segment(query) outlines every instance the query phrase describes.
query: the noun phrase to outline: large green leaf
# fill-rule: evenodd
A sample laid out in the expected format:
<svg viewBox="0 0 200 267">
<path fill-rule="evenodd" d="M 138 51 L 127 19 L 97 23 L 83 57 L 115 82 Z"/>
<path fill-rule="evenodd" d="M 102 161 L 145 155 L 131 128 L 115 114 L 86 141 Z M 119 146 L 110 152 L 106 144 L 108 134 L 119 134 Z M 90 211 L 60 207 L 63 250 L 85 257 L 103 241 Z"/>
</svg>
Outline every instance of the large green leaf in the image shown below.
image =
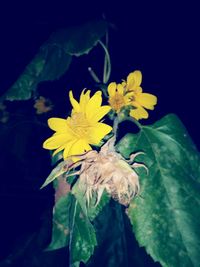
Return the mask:
<svg viewBox="0 0 200 267">
<path fill-rule="evenodd" d="M 38 84 L 43 81 L 53 80 L 58 79 L 67 71 L 70 65 L 72 59 L 72 55 L 79 56 L 86 54 L 97 44 L 99 39 L 101 39 L 106 32 L 107 28 L 107 23 L 103 20 L 98 20 L 81 25 L 83 26 L 69 28 L 58 31 L 52 34 L 45 44 L 40 47 L 38 54 L 34 58 L 27 66 L 24 71 L 18 79 L 8 90 L 3 97 L 8 100 L 25 100 L 30 99 L 33 93 L 36 89 Z"/>
<path fill-rule="evenodd" d="M 67 54 L 78 56 L 89 53 L 89 52 L 98 42 L 105 34 L 108 26 L 108 23 L 104 20 L 98 20 L 90 22 L 84 24 L 80 27 L 74 27 L 66 29 L 63 29 L 58 31 L 53 34 L 52 35 L 49 41 L 49 43 L 55 43 L 55 40 L 64 50 Z"/>
<path fill-rule="evenodd" d="M 96 238 L 96 234 L 93 226 L 83 211 L 81 207 L 74 196 L 70 192 L 67 195 L 60 198 L 56 203 L 54 208 L 53 221 L 52 241 L 47 250 L 53 250 L 68 246 L 69 244 L 70 254 L 70 261 L 72 266 L 76 266 L 80 262 L 84 262 L 86 263 L 93 253 L 94 249 L 97 244 Z"/>
<path fill-rule="evenodd" d="M 55 45 L 47 45 L 40 48 L 39 53 L 35 57 L 27 66 L 24 71 L 18 79 L 9 89 L 6 93 L 4 97 L 8 100 L 25 100 L 30 99 L 38 84 L 43 81 L 53 80 L 57 79 L 67 71 L 71 62 L 71 56 L 65 53 L 62 48 Z"/>
<path fill-rule="evenodd" d="M 153 125 L 149 126 L 142 126 L 139 134 L 127 134 L 120 142 L 118 146 L 119 151 L 127 158 L 133 151 L 145 151 L 145 155 L 138 157 L 138 160 L 145 162 L 149 169 L 149 175 L 147 176 L 140 172 L 141 196 L 134 199 L 131 204 L 128 210 L 128 215 L 131 221 L 136 238 L 141 246 L 145 247 L 147 252 L 151 255 L 154 260 L 160 262 L 162 266 L 166 267 L 179 266 L 184 267 L 195 266 L 199 266 L 200 260 L 200 255 L 199 251 L 200 245 L 200 186 L 199 182 L 200 170 L 200 157 L 184 126 L 175 115 L 168 115 Z"/>
<path fill-rule="evenodd" d="M 67 246 L 69 242 L 70 224 L 70 219 L 69 215 L 72 202 L 73 199 L 71 194 L 69 192 L 67 195 L 60 198 L 56 203 L 54 207 L 53 221 L 52 240 L 48 248 L 48 250 L 53 250 L 61 248 Z"/>
<path fill-rule="evenodd" d="M 70 215 L 71 220 L 70 247 L 70 262 L 72 266 L 78 266 L 78 262 L 82 262 L 86 263 L 94 252 L 94 250 L 97 244 L 95 230 L 88 218 L 82 210 L 81 207 L 77 201 L 76 199 L 74 202 L 74 207 L 71 212 Z"/>
</svg>

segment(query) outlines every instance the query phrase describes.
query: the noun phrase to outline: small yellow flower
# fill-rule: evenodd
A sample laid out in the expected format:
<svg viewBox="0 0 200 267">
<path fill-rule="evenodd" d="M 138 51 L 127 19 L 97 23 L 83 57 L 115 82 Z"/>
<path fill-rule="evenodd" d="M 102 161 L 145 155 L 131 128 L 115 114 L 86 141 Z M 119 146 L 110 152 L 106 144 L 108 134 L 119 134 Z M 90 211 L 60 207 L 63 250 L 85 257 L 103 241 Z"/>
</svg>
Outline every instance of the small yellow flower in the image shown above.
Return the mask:
<svg viewBox="0 0 200 267">
<path fill-rule="evenodd" d="M 52 137 L 48 138 L 43 144 L 44 149 L 55 150 L 54 155 L 59 152 L 63 150 L 63 158 L 65 159 L 70 156 L 77 155 L 81 154 L 92 149 L 90 145 L 98 145 L 103 138 L 112 130 L 112 127 L 104 123 L 98 122 L 111 110 L 110 106 L 101 106 L 102 102 L 102 95 L 101 91 L 96 92 L 90 99 L 90 91 L 85 91 L 83 90 L 81 94 L 79 102 L 74 99 L 72 91 L 70 91 L 69 95 L 71 104 L 73 108 L 71 114 L 67 119 L 57 118 L 51 118 L 48 120 L 48 124 L 51 129 L 55 131 Z"/>
<path fill-rule="evenodd" d="M 127 93 L 125 88 L 124 88 L 122 84 L 117 84 L 114 82 L 113 82 L 109 84 L 108 89 L 109 101 L 108 101 L 112 109 L 116 111 L 118 113 L 124 107 L 128 105 L 131 105 L 131 95 L 132 97 L 134 93 L 132 92 Z"/>
<path fill-rule="evenodd" d="M 148 118 L 148 113 L 145 109 L 153 110 L 155 105 L 157 104 L 157 97 L 151 94 L 142 92 L 141 84 L 142 80 L 142 75 L 140 71 L 135 71 L 131 73 L 127 76 L 127 81 L 122 82 L 122 84 L 126 92 L 133 92 L 134 94 L 132 97 L 131 105 L 135 108 L 130 111 L 130 116 L 138 120 L 140 119 L 144 119 Z"/>
<path fill-rule="evenodd" d="M 142 79 L 142 75 L 140 71 L 135 71 L 131 73 L 127 76 L 127 81 L 123 81 L 122 83 L 117 85 L 115 82 L 110 83 L 108 87 L 108 91 L 109 99 L 108 101 L 112 109 L 116 111 L 118 113 L 123 107 L 128 106 L 132 106 L 132 108 L 129 115 L 138 120 L 148 118 L 148 113 L 145 109 L 153 110 L 157 102 L 157 97 L 151 94 L 145 93 L 143 93 L 141 86 Z"/>
<path fill-rule="evenodd" d="M 36 110 L 36 114 L 41 114 L 46 113 L 52 110 L 53 109 L 53 105 L 51 101 L 48 99 L 42 96 L 40 96 L 35 102 L 34 107 Z"/>
</svg>

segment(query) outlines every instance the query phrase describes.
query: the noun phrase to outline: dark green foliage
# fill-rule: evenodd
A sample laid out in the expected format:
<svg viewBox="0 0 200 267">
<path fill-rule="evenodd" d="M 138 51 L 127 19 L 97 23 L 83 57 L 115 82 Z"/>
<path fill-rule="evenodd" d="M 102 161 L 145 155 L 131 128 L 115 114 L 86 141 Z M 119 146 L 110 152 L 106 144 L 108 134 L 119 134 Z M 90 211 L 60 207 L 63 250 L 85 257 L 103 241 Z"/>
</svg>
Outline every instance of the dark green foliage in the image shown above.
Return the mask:
<svg viewBox="0 0 200 267">
<path fill-rule="evenodd" d="M 39 83 L 43 81 L 50 81 L 58 79 L 67 71 L 70 65 L 73 56 L 80 56 L 89 52 L 98 42 L 102 38 L 106 32 L 108 26 L 106 22 L 102 20 L 97 20 L 83 25 L 79 27 L 74 27 L 66 29 L 59 30 L 51 35 L 49 39 L 45 44 L 40 47 L 38 54 L 34 58 L 27 66 L 24 71 L 15 83 L 8 90 L 3 97 L 4 99 L 11 100 L 26 100 L 31 98 Z"/>
<path fill-rule="evenodd" d="M 118 149 L 123 155 L 127 157 L 134 151 L 144 151 L 145 155 L 140 156 L 140 160 L 146 164 L 149 169 L 149 174 L 148 176 L 141 172 L 140 180 L 141 188 L 141 195 L 133 200 L 128 210 L 128 215 L 133 226 L 133 230 L 140 245 L 145 247 L 147 251 L 155 261 L 159 261 L 163 267 L 180 266 L 199 266 L 200 258 L 199 250 L 200 244 L 200 221 L 199 223 L 200 211 L 199 207 L 200 201 L 200 186 L 199 182 L 200 168 L 200 157 L 185 128 L 178 118 L 174 115 L 169 115 L 151 126 L 142 126 L 139 134 L 128 134 L 119 142 Z"/>
</svg>

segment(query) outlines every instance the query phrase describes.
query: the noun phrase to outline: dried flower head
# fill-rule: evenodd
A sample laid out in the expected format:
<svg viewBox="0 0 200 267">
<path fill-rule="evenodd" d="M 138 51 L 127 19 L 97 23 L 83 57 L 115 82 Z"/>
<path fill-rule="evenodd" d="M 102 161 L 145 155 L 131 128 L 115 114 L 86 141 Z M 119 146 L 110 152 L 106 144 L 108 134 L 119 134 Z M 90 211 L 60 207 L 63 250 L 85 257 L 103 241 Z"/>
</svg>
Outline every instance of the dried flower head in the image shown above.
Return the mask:
<svg viewBox="0 0 200 267">
<path fill-rule="evenodd" d="M 138 194 L 139 190 L 139 182 L 138 175 L 133 168 L 143 167 L 147 170 L 146 165 L 133 162 L 136 156 L 143 152 L 139 152 L 131 155 L 129 160 L 124 159 L 120 154 L 115 151 L 114 144 L 114 138 L 112 138 L 101 148 L 100 152 L 93 150 L 81 155 L 77 155 L 80 161 L 75 163 L 70 168 L 76 167 L 81 165 L 80 171 L 76 174 L 80 175 L 79 179 L 79 183 L 81 188 L 84 192 L 88 203 L 89 204 L 94 192 L 97 196 L 96 205 L 98 204 L 100 200 L 104 190 L 105 190 L 116 200 L 120 203 L 126 206 L 128 205 L 133 197 Z"/>
<path fill-rule="evenodd" d="M 54 106 L 53 105 L 53 104 L 50 99 L 46 98 L 42 96 L 40 96 L 35 102 L 34 107 L 36 110 L 36 114 L 40 115 L 41 114 L 46 113 L 52 110 Z"/>
</svg>

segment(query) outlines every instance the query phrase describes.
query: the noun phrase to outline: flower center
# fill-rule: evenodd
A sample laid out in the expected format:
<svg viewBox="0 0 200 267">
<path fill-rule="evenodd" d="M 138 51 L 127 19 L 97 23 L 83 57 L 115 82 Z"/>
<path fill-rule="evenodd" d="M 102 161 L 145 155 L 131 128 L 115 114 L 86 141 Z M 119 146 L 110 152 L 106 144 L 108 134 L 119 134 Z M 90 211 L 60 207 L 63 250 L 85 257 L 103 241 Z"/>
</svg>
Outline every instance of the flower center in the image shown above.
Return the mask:
<svg viewBox="0 0 200 267">
<path fill-rule="evenodd" d="M 109 99 L 109 103 L 112 108 L 113 109 L 118 112 L 124 105 L 125 107 L 125 103 L 124 96 L 120 94 L 119 94 L 116 92 L 115 96 L 114 96 Z"/>
<path fill-rule="evenodd" d="M 72 114 L 70 122 L 70 126 L 74 133 L 76 135 L 80 138 L 84 138 L 88 136 L 89 128 L 89 123 L 85 116 L 85 114 L 81 112 L 77 113 Z"/>
</svg>

